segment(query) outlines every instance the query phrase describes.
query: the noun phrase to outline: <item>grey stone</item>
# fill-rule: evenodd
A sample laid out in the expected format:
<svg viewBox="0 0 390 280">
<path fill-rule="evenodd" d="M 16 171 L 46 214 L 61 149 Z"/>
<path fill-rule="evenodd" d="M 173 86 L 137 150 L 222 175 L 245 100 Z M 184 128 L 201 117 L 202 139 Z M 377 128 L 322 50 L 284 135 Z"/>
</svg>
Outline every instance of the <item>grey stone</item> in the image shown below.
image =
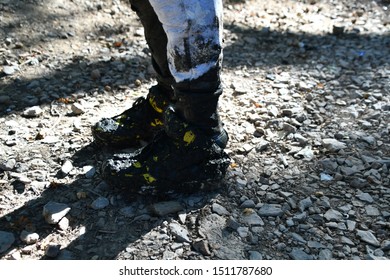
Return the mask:
<svg viewBox="0 0 390 280">
<path fill-rule="evenodd" d="M 350 183 L 351 187 L 359 189 L 367 187 L 369 185 L 367 181 L 361 178 L 354 178 Z"/>
<path fill-rule="evenodd" d="M 75 115 L 80 115 L 85 113 L 85 109 L 83 105 L 79 103 L 75 102 L 77 103 L 73 103 L 71 107 L 72 113 Z"/>
<path fill-rule="evenodd" d="M 213 212 L 218 214 L 219 215 L 223 216 L 224 215 L 228 215 L 230 214 L 228 210 L 227 212 L 227 209 L 221 205 L 217 203 L 213 203 L 212 206 L 212 210 Z"/>
<path fill-rule="evenodd" d="M 263 260 L 263 257 L 261 253 L 257 251 L 250 251 L 248 252 L 249 254 L 249 260 Z"/>
<path fill-rule="evenodd" d="M 101 78 L 101 74 L 99 70 L 97 69 L 95 69 L 91 71 L 91 77 L 93 80 L 97 80 Z"/>
<path fill-rule="evenodd" d="M 345 236 L 341 236 L 340 241 L 344 244 L 346 244 L 351 246 L 355 246 L 354 242 L 352 240 Z"/>
<path fill-rule="evenodd" d="M 335 221 L 337 222 L 342 220 L 343 219 L 343 215 L 338 211 L 333 209 L 329 209 L 324 215 L 325 219 L 327 219 L 329 221 Z"/>
<path fill-rule="evenodd" d="M 359 171 L 356 166 L 349 167 L 347 166 L 343 166 L 340 168 L 341 174 L 348 176 L 351 176 L 359 172 Z"/>
<path fill-rule="evenodd" d="M 300 235 L 294 232 L 292 232 L 291 235 L 292 238 L 297 241 L 301 243 L 306 244 L 307 241 Z"/>
<path fill-rule="evenodd" d="M 317 241 L 315 241 L 309 240 L 307 243 L 307 244 L 309 248 L 320 249 L 325 248 L 327 247 L 323 244 Z"/>
<path fill-rule="evenodd" d="M 289 227 L 291 227 L 295 225 L 294 221 L 292 220 L 294 219 L 287 219 L 286 221 L 286 225 Z"/>
<path fill-rule="evenodd" d="M 243 188 L 246 187 L 247 183 L 248 183 L 246 179 L 244 178 L 245 179 L 240 178 L 236 178 L 237 185 L 239 188 Z"/>
<path fill-rule="evenodd" d="M 61 172 L 66 175 L 67 174 L 73 169 L 73 165 L 71 161 L 67 160 L 66 160 L 62 166 L 61 168 Z"/>
<path fill-rule="evenodd" d="M 181 213 L 178 213 L 178 220 L 179 220 L 181 224 L 185 224 L 187 219 L 187 213 L 183 212 L 179 212 Z"/>
<path fill-rule="evenodd" d="M 238 227 L 237 230 L 237 232 L 241 238 L 245 238 L 247 237 L 249 232 L 249 228 L 247 227 Z"/>
<path fill-rule="evenodd" d="M 255 147 L 250 144 L 247 143 L 243 145 L 242 148 L 245 153 L 248 153 Z"/>
<path fill-rule="evenodd" d="M 356 226 L 356 222 L 351 220 L 347 220 L 346 222 L 347 228 L 350 232 L 351 231 L 355 230 Z"/>
<path fill-rule="evenodd" d="M 250 199 L 251 200 L 245 200 L 240 206 L 240 208 L 255 208 L 256 205 L 254 201 Z"/>
<path fill-rule="evenodd" d="M 359 230 L 357 230 L 357 236 L 363 241 L 367 243 L 376 247 L 379 247 L 380 245 L 380 243 L 374 235 L 374 234 L 369 231 Z"/>
<path fill-rule="evenodd" d="M 59 260 L 73 260 L 74 258 L 73 253 L 67 250 L 61 250 L 56 259 Z"/>
<path fill-rule="evenodd" d="M 372 169 L 364 173 L 364 176 L 367 177 L 368 177 L 374 181 L 378 182 L 380 181 L 377 181 L 382 179 L 382 176 L 379 171 L 375 169 Z"/>
<path fill-rule="evenodd" d="M 269 216 L 274 217 L 281 216 L 285 213 L 284 212 L 279 204 L 264 204 L 259 210 L 258 212 L 260 216 Z"/>
<path fill-rule="evenodd" d="M 231 229 L 236 230 L 237 230 L 238 227 L 240 227 L 240 225 L 234 218 L 230 217 L 227 221 L 227 225 L 226 226 Z"/>
<path fill-rule="evenodd" d="M 207 241 L 202 239 L 203 240 L 200 240 L 193 242 L 193 248 L 198 252 L 205 256 L 210 256 L 212 254 L 210 250 L 209 245 Z"/>
<path fill-rule="evenodd" d="M 177 255 L 173 252 L 167 250 L 166 249 L 163 253 L 162 259 L 165 260 L 173 260 L 176 256 Z"/>
<path fill-rule="evenodd" d="M 20 235 L 20 239 L 25 243 L 30 245 L 36 243 L 39 239 L 39 235 L 36 233 L 32 233 L 25 230 L 23 230 Z"/>
<path fill-rule="evenodd" d="M 362 135 L 361 140 L 367 143 L 372 146 L 376 146 L 377 142 L 375 138 L 372 136 L 363 136 Z"/>
<path fill-rule="evenodd" d="M 9 75 L 13 75 L 18 69 L 19 71 L 19 67 L 16 65 L 5 65 L 4 64 L 3 69 L 4 74 Z"/>
<path fill-rule="evenodd" d="M 28 108 L 23 111 L 22 116 L 31 118 L 38 117 L 43 114 L 43 110 L 38 106 L 34 106 L 29 108 Z"/>
<path fill-rule="evenodd" d="M 124 207 L 120 209 L 119 213 L 124 216 L 130 218 L 135 216 L 136 212 L 134 208 L 135 207 L 129 206 L 125 207 Z"/>
<path fill-rule="evenodd" d="M 64 217 L 59 221 L 58 226 L 59 228 L 64 231 L 68 229 L 69 227 L 69 219 L 65 217 Z"/>
<path fill-rule="evenodd" d="M 331 260 L 333 257 L 332 251 L 328 249 L 324 249 L 320 251 L 319 256 L 318 255 L 319 260 Z"/>
<path fill-rule="evenodd" d="M 169 228 L 171 232 L 171 233 L 175 238 L 177 242 L 184 242 L 191 243 L 191 241 L 187 229 L 183 227 L 183 226 L 176 222 L 173 222 L 169 224 Z"/>
<path fill-rule="evenodd" d="M 282 115 L 285 116 L 289 117 L 290 119 L 293 115 L 294 111 L 291 109 L 283 109 L 282 111 Z"/>
<path fill-rule="evenodd" d="M 381 256 L 383 257 L 373 255 L 371 254 L 367 254 L 366 258 L 368 259 L 366 260 L 389 260 L 388 258 Z"/>
<path fill-rule="evenodd" d="M 360 193 L 357 195 L 356 196 L 359 200 L 364 201 L 369 203 L 373 203 L 374 201 L 374 200 L 370 194 L 368 193 L 363 192 L 361 193 Z"/>
<path fill-rule="evenodd" d="M 55 244 L 50 244 L 46 246 L 45 251 L 45 256 L 49 257 L 50 258 L 54 258 L 58 256 L 60 252 L 61 245 Z"/>
<path fill-rule="evenodd" d="M 302 213 L 297 214 L 292 217 L 292 221 L 302 222 L 306 220 L 307 218 L 307 214 L 306 212 L 302 212 Z"/>
<path fill-rule="evenodd" d="M 318 163 L 321 165 L 324 170 L 331 171 L 335 171 L 337 169 L 338 165 L 339 164 L 335 161 L 330 159 L 323 159 L 325 160 L 320 160 Z"/>
<path fill-rule="evenodd" d="M 303 159 L 307 161 L 311 161 L 314 157 L 314 153 L 311 147 L 309 146 L 308 146 L 304 148 L 297 153 L 296 152 L 296 156 L 300 156 L 304 158 Z"/>
<path fill-rule="evenodd" d="M 365 210 L 367 215 L 370 216 L 380 216 L 380 211 L 378 210 L 379 209 L 371 205 L 367 205 L 366 207 L 365 205 Z"/>
<path fill-rule="evenodd" d="M 335 139 L 329 138 L 327 138 L 322 140 L 322 144 L 324 148 L 331 152 L 337 152 L 342 149 L 344 149 L 347 147 L 346 144 Z"/>
<path fill-rule="evenodd" d="M 308 254 L 301 249 L 299 248 L 293 248 L 290 254 L 290 257 L 294 260 L 313 260 L 314 258 L 313 256 Z"/>
<path fill-rule="evenodd" d="M 6 171 L 10 171 L 14 169 L 16 164 L 16 160 L 12 158 L 13 159 L 9 159 L 5 161 L 0 162 L 0 170 Z"/>
<path fill-rule="evenodd" d="M 8 96 L 0 95 L 0 104 L 9 104 L 11 102 L 11 98 Z"/>
<path fill-rule="evenodd" d="M 147 221 L 151 220 L 152 217 L 148 214 L 142 214 L 138 216 L 137 216 L 133 219 L 134 223 L 136 221 Z"/>
<path fill-rule="evenodd" d="M 244 251 L 235 249 L 236 246 L 241 246 L 237 243 L 237 239 L 231 234 L 226 235 L 226 220 L 224 217 L 214 213 L 200 218 L 198 231 L 201 236 L 207 239 L 214 254 L 217 258 L 224 259 L 245 259 Z M 224 238 L 220 237 L 224 236 Z"/>
<path fill-rule="evenodd" d="M 288 123 L 283 123 L 283 130 L 288 133 L 290 134 L 294 134 L 297 130 L 298 129 L 294 126 Z"/>
<path fill-rule="evenodd" d="M 259 143 L 257 144 L 256 148 L 255 148 L 257 152 L 262 152 L 266 150 L 267 150 L 270 145 L 270 142 L 264 139 L 261 139 Z"/>
<path fill-rule="evenodd" d="M 307 197 L 307 198 L 300 200 L 298 204 L 298 207 L 301 212 L 304 212 L 307 208 L 311 207 L 313 203 L 311 199 L 309 198 L 311 197 Z"/>
<path fill-rule="evenodd" d="M 96 172 L 96 168 L 93 166 L 89 165 L 82 167 L 82 171 L 86 178 L 90 179 L 94 176 Z"/>
<path fill-rule="evenodd" d="M 103 181 L 101 182 L 97 185 L 95 189 L 96 189 L 96 191 L 100 192 L 104 192 L 109 190 L 110 189 L 110 185 L 107 182 Z"/>
<path fill-rule="evenodd" d="M 68 205 L 61 203 L 53 202 L 49 202 L 44 206 L 43 211 L 43 215 L 47 223 L 52 224 L 57 224 L 71 209 Z"/>
<path fill-rule="evenodd" d="M 175 242 L 170 246 L 173 251 L 174 249 L 174 251 L 178 249 L 183 248 L 184 244 L 183 246 L 183 243 L 179 243 Z M 169 235 L 167 239 L 166 237 L 166 240 L 169 240 Z"/>
<path fill-rule="evenodd" d="M 279 191 L 278 193 L 285 198 L 291 197 L 293 194 L 294 193 L 283 191 Z"/>
<path fill-rule="evenodd" d="M 287 247 L 287 245 L 285 243 L 281 242 L 279 243 L 277 243 L 275 247 L 278 251 L 285 251 Z"/>
<path fill-rule="evenodd" d="M 61 142 L 61 141 L 60 137 L 52 135 L 48 135 L 43 139 L 41 141 L 42 143 L 47 144 L 55 144 Z"/>
<path fill-rule="evenodd" d="M 159 202 L 152 205 L 151 208 L 152 212 L 158 216 L 162 217 L 167 215 L 180 212 L 182 209 L 183 211 L 183 207 L 180 202 L 176 201 L 166 201 L 162 202 Z"/>
<path fill-rule="evenodd" d="M 279 111 L 277 107 L 275 105 L 271 105 L 269 106 L 268 107 L 268 111 L 269 115 L 274 116 L 272 117 L 277 117 L 279 115 Z"/>
<path fill-rule="evenodd" d="M 96 210 L 98 210 L 106 208 L 110 203 L 108 199 L 104 197 L 99 197 L 96 199 L 91 203 L 91 207 Z"/>
<path fill-rule="evenodd" d="M 301 147 L 302 147 L 306 146 L 309 142 L 309 140 L 300 134 L 299 133 L 295 133 L 294 136 L 295 140 L 297 140 Z"/>
<path fill-rule="evenodd" d="M 264 224 L 264 223 L 261 217 L 254 211 L 247 210 L 246 212 L 245 210 L 242 216 L 242 221 L 246 224 L 250 226 L 257 226 L 255 225 L 263 226 Z"/>
<path fill-rule="evenodd" d="M 15 239 L 14 235 L 12 233 L 3 231 L 0 231 L 0 253 L 6 252 L 11 246 L 14 243 Z"/>
<path fill-rule="evenodd" d="M 388 258 L 384 257 L 385 252 L 380 249 L 376 249 L 374 250 L 370 248 L 371 247 L 367 245 L 366 248 L 367 253 L 366 258 L 368 260 L 388 260 Z"/>
<path fill-rule="evenodd" d="M 213 250 L 213 251 L 215 255 L 218 259 L 227 260 L 231 260 L 244 259 L 244 258 L 240 253 L 239 255 L 236 249 L 225 246 L 223 246 L 216 249 Z"/>
<path fill-rule="evenodd" d="M 381 243 L 381 247 L 383 251 L 390 251 L 390 240 L 385 240 Z"/>
<path fill-rule="evenodd" d="M 332 181 L 334 178 L 330 175 L 326 173 L 323 173 L 323 171 L 320 175 L 320 180 L 323 181 Z"/>
</svg>

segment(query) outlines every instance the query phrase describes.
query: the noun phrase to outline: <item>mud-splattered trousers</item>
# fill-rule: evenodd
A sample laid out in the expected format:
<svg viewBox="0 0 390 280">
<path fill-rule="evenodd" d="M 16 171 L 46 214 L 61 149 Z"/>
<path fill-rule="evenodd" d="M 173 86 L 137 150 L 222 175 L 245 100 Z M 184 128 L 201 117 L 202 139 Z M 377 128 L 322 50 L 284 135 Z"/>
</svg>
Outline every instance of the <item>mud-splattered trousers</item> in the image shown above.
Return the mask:
<svg viewBox="0 0 390 280">
<path fill-rule="evenodd" d="M 206 127 L 213 127 L 218 126 L 216 111 L 218 98 L 222 92 L 220 77 L 222 58 L 222 0 L 130 0 L 132 7 L 137 13 L 144 27 L 146 39 L 152 54 L 153 65 L 158 75 L 158 82 L 169 91 L 172 87 L 177 109 L 187 121 Z"/>
</svg>

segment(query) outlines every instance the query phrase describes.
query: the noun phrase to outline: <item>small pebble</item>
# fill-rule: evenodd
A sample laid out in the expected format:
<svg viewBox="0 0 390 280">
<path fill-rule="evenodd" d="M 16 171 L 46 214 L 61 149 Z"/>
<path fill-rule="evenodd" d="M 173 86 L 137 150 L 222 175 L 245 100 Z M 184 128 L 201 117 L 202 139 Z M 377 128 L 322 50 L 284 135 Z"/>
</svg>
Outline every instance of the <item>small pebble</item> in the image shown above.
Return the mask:
<svg viewBox="0 0 390 280">
<path fill-rule="evenodd" d="M 45 256 L 49 257 L 50 258 L 54 258 L 58 256 L 60 252 L 61 245 L 55 244 L 50 244 L 46 246 L 45 251 Z"/>
<path fill-rule="evenodd" d="M 92 202 L 91 207 L 96 210 L 100 210 L 106 208 L 110 203 L 108 199 L 104 197 L 100 197 L 96 199 Z"/>
</svg>

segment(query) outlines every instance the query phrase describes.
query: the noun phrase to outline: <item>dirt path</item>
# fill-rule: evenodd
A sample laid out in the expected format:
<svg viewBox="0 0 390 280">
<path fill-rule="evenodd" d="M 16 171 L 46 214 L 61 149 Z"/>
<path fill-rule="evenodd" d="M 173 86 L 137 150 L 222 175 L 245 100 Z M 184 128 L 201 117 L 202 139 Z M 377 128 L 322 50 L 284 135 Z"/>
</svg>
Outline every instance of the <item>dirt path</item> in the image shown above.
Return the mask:
<svg viewBox="0 0 390 280">
<path fill-rule="evenodd" d="M 233 160 L 222 189 L 216 193 L 174 194 L 162 196 L 129 195 L 107 185 L 100 177 L 100 165 L 115 151 L 95 149 L 89 127 L 101 118 L 114 115 L 129 107 L 136 98 L 145 94 L 154 82 L 149 53 L 140 23 L 125 1 L 51 1 L 41 0 L 19 1 L 0 0 L 0 259 L 343 259 L 388 259 L 390 255 L 390 143 L 389 139 L 390 99 L 390 42 L 388 1 L 277 1 L 225 1 L 225 51 L 223 79 L 225 91 L 220 103 L 220 113 L 231 138 L 227 150 Z"/>
</svg>

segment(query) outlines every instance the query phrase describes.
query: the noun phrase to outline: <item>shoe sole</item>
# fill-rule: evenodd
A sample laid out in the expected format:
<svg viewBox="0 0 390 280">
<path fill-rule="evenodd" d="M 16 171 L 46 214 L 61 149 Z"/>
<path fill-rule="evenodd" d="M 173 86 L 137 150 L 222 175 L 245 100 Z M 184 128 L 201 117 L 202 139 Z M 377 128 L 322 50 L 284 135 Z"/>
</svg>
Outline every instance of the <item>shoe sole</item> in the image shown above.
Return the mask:
<svg viewBox="0 0 390 280">
<path fill-rule="evenodd" d="M 149 184 L 145 184 L 138 180 L 129 180 L 125 181 L 123 177 L 115 177 L 115 175 L 111 175 L 105 176 L 108 183 L 113 186 L 126 190 L 126 186 L 133 186 L 128 191 L 135 193 L 135 192 L 147 194 L 148 193 L 165 193 L 169 192 L 192 193 L 200 191 L 214 191 L 222 188 L 228 166 L 230 165 L 230 157 L 224 152 L 222 157 L 218 159 L 213 159 L 209 160 L 205 163 L 201 163 L 196 167 L 191 167 L 180 170 L 181 176 L 177 180 L 163 179 L 158 179 L 157 183 L 152 182 Z M 197 178 L 187 181 L 185 180 L 189 178 Z M 102 174 L 108 174 L 103 171 Z"/>
</svg>

